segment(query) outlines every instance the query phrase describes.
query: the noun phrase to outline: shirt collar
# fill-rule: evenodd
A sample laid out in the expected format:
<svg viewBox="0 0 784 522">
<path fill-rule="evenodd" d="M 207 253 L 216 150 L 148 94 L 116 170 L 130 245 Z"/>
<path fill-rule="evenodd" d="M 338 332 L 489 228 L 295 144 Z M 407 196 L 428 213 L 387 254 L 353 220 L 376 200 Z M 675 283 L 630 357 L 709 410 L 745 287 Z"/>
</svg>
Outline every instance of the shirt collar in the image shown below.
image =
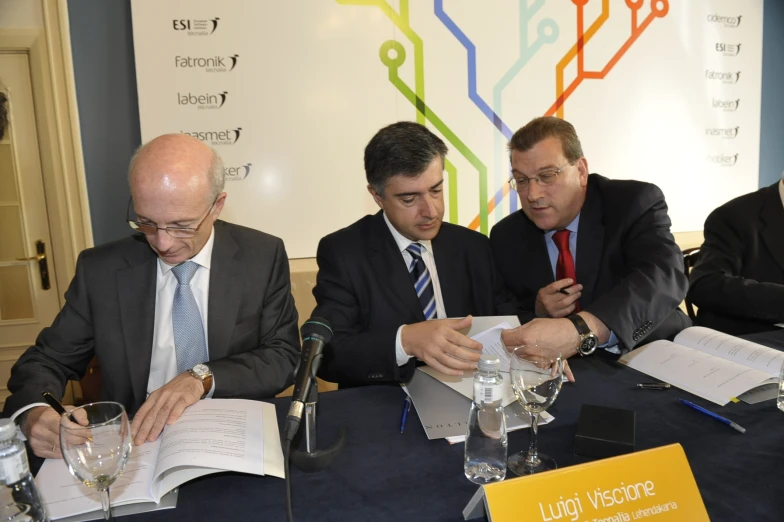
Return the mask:
<svg viewBox="0 0 784 522">
<path fill-rule="evenodd" d="M 577 233 L 579 225 L 580 213 L 578 213 L 576 217 L 564 228 L 572 233 Z M 551 239 L 557 230 L 551 230 L 547 232 L 545 234 L 546 239 Z"/>
<path fill-rule="evenodd" d="M 213 250 L 215 230 L 213 225 L 210 236 L 202 249 L 194 256 L 190 260 L 209 270 L 211 266 L 212 250 Z M 161 274 L 165 276 L 175 265 L 169 265 L 159 258 L 158 257 L 158 262 Z"/>
<path fill-rule="evenodd" d="M 395 241 L 400 252 L 404 252 L 413 241 L 403 236 L 390 222 L 385 213 L 382 212 L 385 221 Z M 416 242 L 422 245 L 428 252 L 432 253 L 431 240 L 420 240 Z"/>
</svg>

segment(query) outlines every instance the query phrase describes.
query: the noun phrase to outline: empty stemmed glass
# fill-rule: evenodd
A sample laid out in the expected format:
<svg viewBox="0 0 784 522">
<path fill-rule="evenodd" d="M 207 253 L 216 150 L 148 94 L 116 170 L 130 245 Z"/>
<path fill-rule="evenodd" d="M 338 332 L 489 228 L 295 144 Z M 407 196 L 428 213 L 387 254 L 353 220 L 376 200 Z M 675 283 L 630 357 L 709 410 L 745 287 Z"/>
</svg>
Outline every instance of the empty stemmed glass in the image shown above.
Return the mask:
<svg viewBox="0 0 784 522">
<path fill-rule="evenodd" d="M 131 451 L 130 428 L 128 418 L 123 405 L 115 402 L 97 402 L 74 409 L 70 413 L 77 422 L 70 420 L 69 415 L 63 415 L 60 424 L 60 441 L 63 456 L 71 474 L 86 485 L 99 491 L 105 521 L 111 519 L 109 487 L 113 484 L 124 468 Z"/>
<path fill-rule="evenodd" d="M 514 347 L 511 359 L 511 374 L 512 386 L 518 401 L 531 417 L 531 430 L 530 445 L 527 452 L 518 452 L 508 458 L 508 469 L 520 476 L 557 468 L 557 464 L 553 459 L 538 452 L 537 441 L 539 415 L 552 405 L 561 390 L 564 360 L 559 352 L 536 344 Z"/>
</svg>

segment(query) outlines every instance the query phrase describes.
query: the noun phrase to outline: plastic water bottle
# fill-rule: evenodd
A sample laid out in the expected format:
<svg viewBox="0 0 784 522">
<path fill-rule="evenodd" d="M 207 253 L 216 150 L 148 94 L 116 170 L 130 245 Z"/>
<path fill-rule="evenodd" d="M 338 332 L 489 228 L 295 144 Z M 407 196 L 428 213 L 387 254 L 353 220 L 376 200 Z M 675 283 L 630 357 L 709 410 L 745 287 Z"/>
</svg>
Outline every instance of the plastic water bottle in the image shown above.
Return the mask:
<svg viewBox="0 0 784 522">
<path fill-rule="evenodd" d="M 30 472 L 25 447 L 22 441 L 16 438 L 16 424 L 9 419 L 0 419 L 0 479 L 2 483 L 0 499 L 0 519 L 7 520 L 31 522 L 50 522 L 33 478 Z"/>
<path fill-rule="evenodd" d="M 480 485 L 503 480 L 506 474 L 507 444 L 506 422 L 502 402 L 502 390 L 503 380 L 500 374 L 500 360 L 496 355 L 482 354 L 474 378 L 474 399 L 471 406 L 465 442 L 464 471 L 467 478 Z"/>
</svg>

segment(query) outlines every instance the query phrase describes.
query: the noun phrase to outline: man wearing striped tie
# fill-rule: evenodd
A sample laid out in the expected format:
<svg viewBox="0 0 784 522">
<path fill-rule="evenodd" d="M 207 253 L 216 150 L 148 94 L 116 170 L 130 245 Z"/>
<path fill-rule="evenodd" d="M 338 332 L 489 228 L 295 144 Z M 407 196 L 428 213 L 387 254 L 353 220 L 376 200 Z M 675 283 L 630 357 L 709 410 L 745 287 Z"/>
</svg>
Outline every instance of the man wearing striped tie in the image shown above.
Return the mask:
<svg viewBox="0 0 784 522">
<path fill-rule="evenodd" d="M 469 229 L 444 222 L 444 164 L 447 148 L 442 140 L 422 125 L 411 122 L 399 122 L 381 129 L 370 141 L 365 150 L 364 161 L 369 193 L 381 210 L 323 238 L 318 247 L 318 280 L 313 292 L 318 304 L 313 314 L 330 320 L 335 333 L 325 351 L 319 374 L 324 379 L 348 386 L 376 383 L 404 382 L 411 378 L 418 359 L 451 376 L 475 369 L 482 346 L 458 331 L 471 325 L 471 315 L 517 315 L 516 301 L 496 277 L 489 242 L 485 236 Z"/>
</svg>

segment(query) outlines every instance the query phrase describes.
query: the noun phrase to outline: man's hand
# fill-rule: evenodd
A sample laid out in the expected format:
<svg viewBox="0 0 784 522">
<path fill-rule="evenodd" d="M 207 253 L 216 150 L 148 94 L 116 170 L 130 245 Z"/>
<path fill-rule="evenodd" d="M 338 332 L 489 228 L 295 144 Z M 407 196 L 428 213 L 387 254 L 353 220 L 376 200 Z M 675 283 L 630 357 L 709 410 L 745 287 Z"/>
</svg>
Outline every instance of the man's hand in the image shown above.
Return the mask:
<svg viewBox="0 0 784 522">
<path fill-rule="evenodd" d="M 575 303 L 580 297 L 583 286 L 579 284 L 574 284 L 573 279 L 562 279 L 544 287 L 538 291 L 535 303 L 535 316 L 541 318 L 560 318 L 568 316 L 574 311 L 576 307 Z"/>
<path fill-rule="evenodd" d="M 23 414 L 24 418 L 20 427 L 35 455 L 44 458 L 51 458 L 58 459 L 62 458 L 59 436 L 60 422 L 61 417 L 55 410 L 47 406 L 40 406 L 31 409 Z M 64 406 L 67 411 L 73 410 L 75 406 Z M 86 415 L 84 420 L 86 423 Z"/>
<path fill-rule="evenodd" d="M 414 356 L 433 368 L 445 374 L 456 376 L 463 375 L 463 370 L 474 370 L 481 355 L 482 344 L 456 331 L 471 326 L 472 317 L 468 316 L 460 320 L 450 319 L 432 320 L 404 326 L 401 333 L 401 343 L 405 352 L 409 355 Z"/>
<path fill-rule="evenodd" d="M 568 319 L 543 319 L 537 318 L 519 327 L 502 331 L 502 341 L 510 351 L 518 346 L 535 344 L 552 349 L 561 353 L 564 359 L 568 358 L 576 354 L 579 336 L 573 324 Z M 564 361 L 564 373 L 570 382 L 575 382 L 573 374 L 565 359 Z"/>
<path fill-rule="evenodd" d="M 187 407 L 199 401 L 204 392 L 203 383 L 187 371 L 172 379 L 169 383 L 151 393 L 134 417 L 131 427 L 131 431 L 134 444 L 138 446 L 143 444 L 147 441 L 153 441 L 157 439 L 166 425 L 173 425 Z"/>
</svg>

